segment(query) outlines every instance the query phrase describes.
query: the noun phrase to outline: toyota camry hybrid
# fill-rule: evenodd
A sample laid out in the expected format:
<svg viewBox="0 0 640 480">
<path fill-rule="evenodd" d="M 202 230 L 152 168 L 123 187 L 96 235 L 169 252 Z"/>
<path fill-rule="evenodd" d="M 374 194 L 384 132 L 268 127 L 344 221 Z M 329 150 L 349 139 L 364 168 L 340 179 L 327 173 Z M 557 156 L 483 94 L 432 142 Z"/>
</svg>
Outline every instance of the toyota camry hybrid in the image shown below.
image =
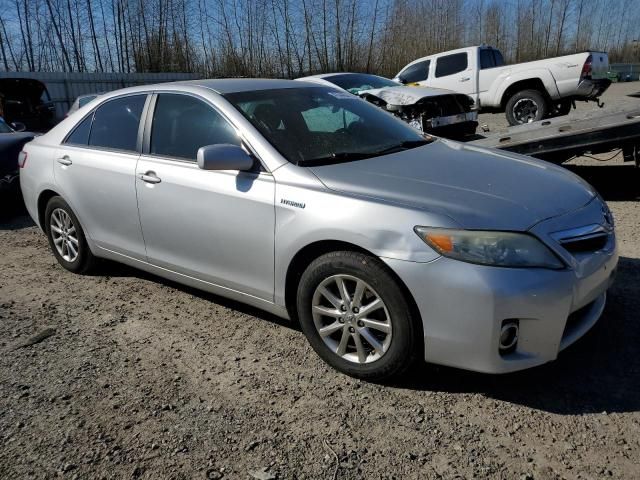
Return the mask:
<svg viewBox="0 0 640 480">
<path fill-rule="evenodd" d="M 489 373 L 510 372 L 546 363 L 588 331 L 601 316 L 618 261 L 613 219 L 605 202 L 586 182 L 562 168 L 535 159 L 424 136 L 395 117 L 346 92 L 301 81 L 232 79 L 196 81 L 129 88 L 100 96 L 27 145 L 20 155 L 20 182 L 29 213 L 47 236 L 52 252 L 63 267 L 78 274 L 91 270 L 97 258 L 114 260 L 296 320 L 317 354 L 336 369 L 362 379 L 380 380 L 399 374 L 420 357 L 429 362 Z"/>
</svg>

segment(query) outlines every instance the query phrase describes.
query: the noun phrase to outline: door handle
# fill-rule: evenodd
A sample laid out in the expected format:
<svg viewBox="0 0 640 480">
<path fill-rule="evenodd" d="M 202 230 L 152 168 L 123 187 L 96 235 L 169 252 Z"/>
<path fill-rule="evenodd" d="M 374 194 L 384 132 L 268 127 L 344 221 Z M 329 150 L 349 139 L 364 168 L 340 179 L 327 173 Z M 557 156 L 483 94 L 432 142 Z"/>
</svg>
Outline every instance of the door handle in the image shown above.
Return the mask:
<svg viewBox="0 0 640 480">
<path fill-rule="evenodd" d="M 465 82 L 470 80 L 470 77 L 464 77 L 460 79 L 459 82 Z"/>
<path fill-rule="evenodd" d="M 147 183 L 154 184 L 160 183 L 161 179 L 152 171 L 147 171 L 146 173 L 142 174 L 139 175 L 139 178 L 143 181 Z"/>
<path fill-rule="evenodd" d="M 57 159 L 57 162 L 64 166 L 68 166 L 72 165 L 72 163 L 71 159 L 67 156 L 66 155 L 62 157 Z"/>
</svg>

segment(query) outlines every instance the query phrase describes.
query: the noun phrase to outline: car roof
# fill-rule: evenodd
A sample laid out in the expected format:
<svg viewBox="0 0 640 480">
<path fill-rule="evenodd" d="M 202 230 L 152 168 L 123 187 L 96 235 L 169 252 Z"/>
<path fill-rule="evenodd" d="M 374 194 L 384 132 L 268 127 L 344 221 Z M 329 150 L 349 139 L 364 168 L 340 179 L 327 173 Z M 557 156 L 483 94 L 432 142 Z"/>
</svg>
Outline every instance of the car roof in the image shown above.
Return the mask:
<svg viewBox="0 0 640 480">
<path fill-rule="evenodd" d="M 199 88 L 204 88 L 215 92 L 222 95 L 226 94 L 251 91 L 269 90 L 291 88 L 315 87 L 319 86 L 310 82 L 301 82 L 292 80 L 270 79 L 240 78 L 228 78 L 224 79 L 207 79 L 149 84 L 142 85 L 115 90 L 99 96 L 106 99 L 125 94 L 133 94 L 154 91 L 168 90 L 173 91 L 181 91 L 181 86 L 188 89 Z"/>
<path fill-rule="evenodd" d="M 195 80 L 176 83 L 193 86 L 199 86 L 213 90 L 220 94 L 225 94 L 249 91 L 281 89 L 288 88 L 301 88 L 301 84 L 292 80 L 252 78 L 227 78 L 223 79 L 211 79 Z M 307 86 L 316 86 L 310 84 Z"/>
</svg>

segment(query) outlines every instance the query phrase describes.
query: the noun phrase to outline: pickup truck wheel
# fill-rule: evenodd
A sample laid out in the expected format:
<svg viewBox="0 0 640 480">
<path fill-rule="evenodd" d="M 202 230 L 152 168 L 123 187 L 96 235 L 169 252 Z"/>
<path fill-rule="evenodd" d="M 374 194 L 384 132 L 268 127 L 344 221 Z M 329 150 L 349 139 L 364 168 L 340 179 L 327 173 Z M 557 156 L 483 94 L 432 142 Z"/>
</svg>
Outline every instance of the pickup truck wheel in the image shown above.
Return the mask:
<svg viewBox="0 0 640 480">
<path fill-rule="evenodd" d="M 519 125 L 541 120 L 545 117 L 548 111 L 548 107 L 547 102 L 543 95 L 537 90 L 523 90 L 515 94 L 507 101 L 506 108 L 506 117 L 510 125 Z"/>
<path fill-rule="evenodd" d="M 335 369 L 354 377 L 370 381 L 381 381 L 401 374 L 413 363 L 419 350 L 421 330 L 409 304 L 396 280 L 381 261 L 371 256 L 349 251 L 338 251 L 323 255 L 312 262 L 303 273 L 297 291 L 297 309 L 301 327 L 310 344 L 319 356 Z"/>
</svg>

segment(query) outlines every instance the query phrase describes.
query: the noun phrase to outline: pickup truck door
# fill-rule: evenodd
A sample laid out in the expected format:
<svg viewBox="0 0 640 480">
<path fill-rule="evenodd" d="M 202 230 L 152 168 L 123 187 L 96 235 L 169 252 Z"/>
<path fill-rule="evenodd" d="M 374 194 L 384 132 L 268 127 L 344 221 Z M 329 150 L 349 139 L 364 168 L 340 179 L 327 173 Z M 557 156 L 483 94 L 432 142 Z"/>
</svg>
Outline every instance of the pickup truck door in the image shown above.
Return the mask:
<svg viewBox="0 0 640 480">
<path fill-rule="evenodd" d="M 426 83 L 427 86 L 452 90 L 471 96 L 476 104 L 478 91 L 477 84 L 477 71 L 474 67 L 475 61 L 469 58 L 472 52 L 464 51 L 440 56 L 435 59 L 431 66 L 430 78 Z"/>
</svg>

